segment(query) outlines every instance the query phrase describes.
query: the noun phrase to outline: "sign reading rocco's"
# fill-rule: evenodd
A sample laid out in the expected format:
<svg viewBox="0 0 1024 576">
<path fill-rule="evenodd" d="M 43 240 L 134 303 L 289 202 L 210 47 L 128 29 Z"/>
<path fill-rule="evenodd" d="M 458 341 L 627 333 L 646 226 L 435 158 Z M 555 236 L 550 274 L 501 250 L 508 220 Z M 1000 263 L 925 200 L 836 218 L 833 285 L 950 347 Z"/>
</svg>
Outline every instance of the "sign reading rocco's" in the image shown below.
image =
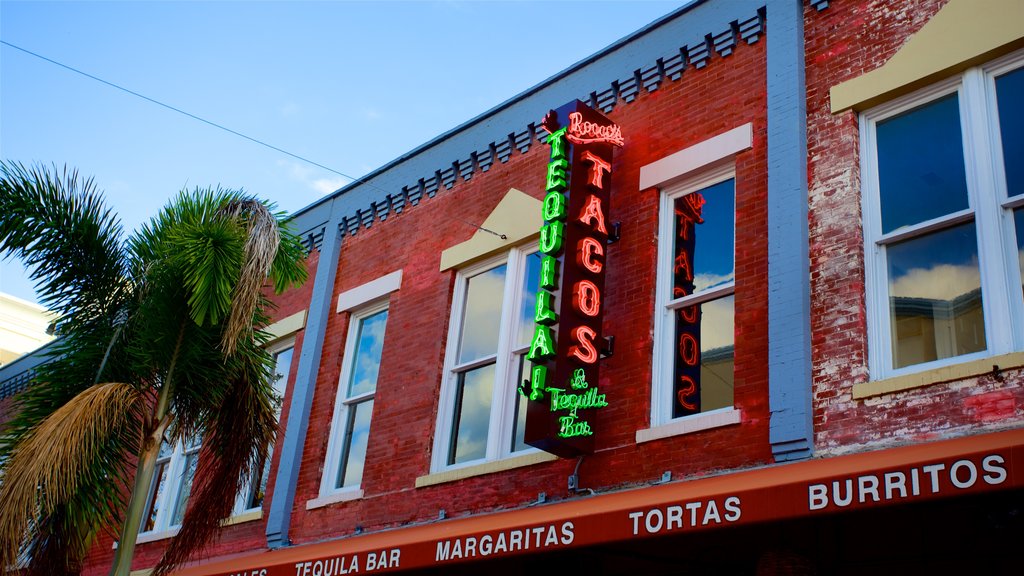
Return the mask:
<svg viewBox="0 0 1024 576">
<path fill-rule="evenodd" d="M 563 457 L 592 452 L 594 428 L 588 417 L 593 410 L 607 406 L 606 395 L 597 387 L 600 350 L 604 343 L 601 327 L 605 270 L 605 247 L 609 238 L 608 216 L 613 146 L 621 146 L 623 141 L 620 127 L 578 100 L 545 115 L 542 125 L 549 133 L 550 160 L 547 166 L 546 193 L 542 207 L 543 223 L 539 243 L 542 261 L 534 318 L 535 329 L 527 359 L 531 362 L 529 379 L 521 390 L 529 397 L 525 436 L 528 444 Z"/>
</svg>

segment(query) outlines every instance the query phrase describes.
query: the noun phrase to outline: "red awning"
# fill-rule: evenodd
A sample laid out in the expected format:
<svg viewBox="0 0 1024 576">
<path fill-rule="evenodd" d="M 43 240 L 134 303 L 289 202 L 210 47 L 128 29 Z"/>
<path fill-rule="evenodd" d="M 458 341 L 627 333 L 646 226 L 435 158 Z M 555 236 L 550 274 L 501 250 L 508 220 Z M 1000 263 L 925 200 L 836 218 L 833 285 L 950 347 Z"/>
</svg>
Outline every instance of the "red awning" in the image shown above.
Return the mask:
<svg viewBox="0 0 1024 576">
<path fill-rule="evenodd" d="M 549 551 L 677 533 L 803 517 L 1024 487 L 1024 430 L 1015 430 L 844 456 L 786 464 L 704 478 L 580 498 L 566 502 L 450 520 L 326 542 L 253 553 L 210 561 L 180 571 L 183 576 L 323 576 L 445 566 L 451 563 Z"/>
</svg>

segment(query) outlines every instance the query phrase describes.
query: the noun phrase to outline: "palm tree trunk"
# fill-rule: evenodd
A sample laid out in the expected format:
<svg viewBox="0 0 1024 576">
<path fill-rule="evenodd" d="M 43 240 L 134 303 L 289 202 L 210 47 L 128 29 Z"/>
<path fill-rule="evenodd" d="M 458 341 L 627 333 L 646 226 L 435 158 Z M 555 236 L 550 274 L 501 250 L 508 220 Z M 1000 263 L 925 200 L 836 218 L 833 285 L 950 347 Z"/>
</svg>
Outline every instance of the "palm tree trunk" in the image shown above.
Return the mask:
<svg viewBox="0 0 1024 576">
<path fill-rule="evenodd" d="M 144 438 L 140 450 L 136 475 L 120 539 L 115 550 L 110 576 L 129 576 L 136 543 L 155 470 L 163 435 L 172 419 L 169 413 L 173 374 L 186 326 L 183 321 L 180 329 L 174 353 L 165 380 L 160 388 L 154 411 L 152 422 L 156 423 L 154 430 Z"/>
</svg>

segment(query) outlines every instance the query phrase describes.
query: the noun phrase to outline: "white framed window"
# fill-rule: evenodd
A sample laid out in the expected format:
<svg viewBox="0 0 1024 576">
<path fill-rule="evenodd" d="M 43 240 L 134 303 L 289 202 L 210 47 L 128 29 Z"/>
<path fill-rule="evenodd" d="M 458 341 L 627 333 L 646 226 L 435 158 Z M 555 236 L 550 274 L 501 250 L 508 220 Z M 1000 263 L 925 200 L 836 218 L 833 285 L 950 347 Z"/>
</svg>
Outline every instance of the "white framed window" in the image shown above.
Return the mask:
<svg viewBox="0 0 1024 576">
<path fill-rule="evenodd" d="M 235 516 L 255 511 L 262 510 L 269 476 L 273 453 L 272 443 L 264 460 L 254 471 L 236 500 L 233 512 Z M 272 356 L 274 363 L 274 379 L 272 385 L 274 396 L 276 421 L 280 420 L 287 383 L 289 379 L 294 354 L 295 338 L 286 338 L 268 346 L 267 350 Z"/>
<path fill-rule="evenodd" d="M 350 318 L 327 456 L 320 494 L 332 494 L 342 492 L 354 492 L 360 490 L 367 450 L 372 413 L 388 315 L 387 300 L 365 306 L 353 312 Z"/>
<path fill-rule="evenodd" d="M 735 274 L 735 177 L 732 162 L 704 171 L 662 189 L 659 208 L 658 269 L 656 295 L 654 364 L 652 394 L 652 426 L 660 426 L 696 415 L 718 412 L 730 412 L 733 405 L 735 330 L 734 326 Z M 708 425 L 734 423 L 733 418 L 728 420 Z"/>
<path fill-rule="evenodd" d="M 541 260 L 534 243 L 530 247 L 519 248 L 459 271 L 454 292 L 432 465 L 432 470 L 437 471 L 476 464 L 535 451 L 523 441 L 527 402 L 516 390 L 525 377 L 526 356 L 532 335 L 534 312 Z"/>
<path fill-rule="evenodd" d="M 861 117 L 861 154 L 870 373 L 875 380 L 1024 349 L 1024 287 L 1024 118 L 1024 52 L 1020 52 L 867 111 Z"/>
<path fill-rule="evenodd" d="M 198 461 L 200 446 L 199 439 L 178 441 L 172 445 L 165 441 L 161 443 L 153 479 L 148 493 L 139 535 L 154 535 L 176 529 L 181 525 L 186 509 Z"/>
</svg>

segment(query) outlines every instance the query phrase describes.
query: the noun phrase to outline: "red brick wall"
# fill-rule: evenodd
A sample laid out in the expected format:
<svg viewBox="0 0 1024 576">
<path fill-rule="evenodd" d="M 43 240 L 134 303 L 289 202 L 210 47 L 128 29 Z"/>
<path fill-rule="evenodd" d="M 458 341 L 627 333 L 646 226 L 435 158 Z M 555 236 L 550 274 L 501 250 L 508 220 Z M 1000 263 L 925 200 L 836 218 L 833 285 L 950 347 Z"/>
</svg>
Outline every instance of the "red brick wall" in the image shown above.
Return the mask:
<svg viewBox="0 0 1024 576">
<path fill-rule="evenodd" d="M 656 93 L 641 94 L 633 104 L 620 104 L 609 116 L 622 126 L 628 145 L 616 153 L 610 221 L 622 221 L 622 241 L 608 248 L 604 332 L 617 336 L 615 356 L 603 362 L 600 384 L 611 404 L 596 416 L 597 452 L 585 458 L 579 470 L 582 487 L 601 489 L 653 482 L 669 469 L 675 478 L 769 462 L 766 353 L 766 187 L 764 42 L 750 46 L 743 44 L 729 58 L 712 60 L 704 70 L 687 70 L 680 82 L 666 82 Z M 328 322 L 324 351 L 293 513 L 291 539 L 298 543 L 351 534 L 358 526 L 368 530 L 436 519 L 441 508 L 453 517 L 519 506 L 536 500 L 540 491 L 552 499 L 567 498 L 566 481 L 577 461 L 565 460 L 418 489 L 415 478 L 429 473 L 455 272 L 439 272 L 440 251 L 469 239 L 512 186 L 541 199 L 548 147 L 536 143 L 526 154 L 514 153 L 508 164 L 499 164 L 417 205 L 344 239 L 334 295 L 402 268 L 402 288 L 392 294 L 364 476 L 363 499 L 306 511 L 304 502 L 317 496 L 323 470 L 349 314 L 333 314 Z M 635 430 L 649 427 L 658 190 L 638 190 L 639 169 L 643 165 L 747 122 L 754 123 L 755 147 L 737 158 L 736 406 L 743 411 L 743 425 L 635 445 Z"/>
<path fill-rule="evenodd" d="M 815 440 L 818 453 L 863 449 L 863 445 L 914 442 L 1024 423 L 1024 374 L 1020 370 L 1004 372 L 1001 380 L 986 376 L 862 400 L 852 400 L 852 385 L 868 381 L 863 239 L 861 221 L 858 118 L 855 112 L 830 113 L 829 88 L 882 65 L 945 4 L 945 0 L 871 1 L 835 1 L 821 13 L 808 6 L 805 15 L 810 211 L 810 241 L 812 305 L 812 342 Z"/>
<path fill-rule="evenodd" d="M 642 92 L 632 104 L 620 103 L 608 116 L 621 125 L 628 144 L 614 156 L 610 221 L 622 221 L 622 240 L 607 249 L 604 333 L 616 336 L 616 354 L 603 362 L 600 384 L 611 404 L 597 413 L 594 424 L 598 431 L 596 454 L 584 458 L 579 470 L 581 487 L 602 490 L 653 483 L 669 470 L 675 479 L 770 463 L 767 367 L 767 270 L 765 41 L 752 45 L 740 43 L 728 58 L 713 57 L 704 70 L 687 69 L 680 81 L 663 83 L 655 93 Z M 443 508 L 450 518 L 522 506 L 544 492 L 549 500 L 570 498 L 565 482 L 578 462 L 563 460 L 417 489 L 415 479 L 429 473 L 455 272 L 438 270 L 442 250 L 469 239 L 511 187 L 542 198 L 548 147 L 535 142 L 531 149 L 447 189 L 343 240 L 332 301 L 338 294 L 401 268 L 402 288 L 392 293 L 362 487 L 364 498 L 306 511 L 305 502 L 318 496 L 350 314 L 330 313 L 292 516 L 290 538 L 295 544 L 349 535 L 359 527 L 367 531 L 436 519 Z M 736 355 L 734 404 L 742 412 L 742 424 L 636 445 L 635 432 L 650 426 L 654 285 L 656 274 L 658 189 L 638 190 L 640 167 L 745 123 L 753 123 L 754 146 L 736 157 Z M 211 556 L 265 548 L 265 520 L 225 528 L 220 542 L 210 549 Z M 280 299 L 276 319 L 305 307 L 312 282 Z M 153 566 L 162 550 L 163 543 L 140 544 L 134 567 Z M 90 573 L 100 574 L 109 559 L 109 542 L 93 551 Z"/>
</svg>

